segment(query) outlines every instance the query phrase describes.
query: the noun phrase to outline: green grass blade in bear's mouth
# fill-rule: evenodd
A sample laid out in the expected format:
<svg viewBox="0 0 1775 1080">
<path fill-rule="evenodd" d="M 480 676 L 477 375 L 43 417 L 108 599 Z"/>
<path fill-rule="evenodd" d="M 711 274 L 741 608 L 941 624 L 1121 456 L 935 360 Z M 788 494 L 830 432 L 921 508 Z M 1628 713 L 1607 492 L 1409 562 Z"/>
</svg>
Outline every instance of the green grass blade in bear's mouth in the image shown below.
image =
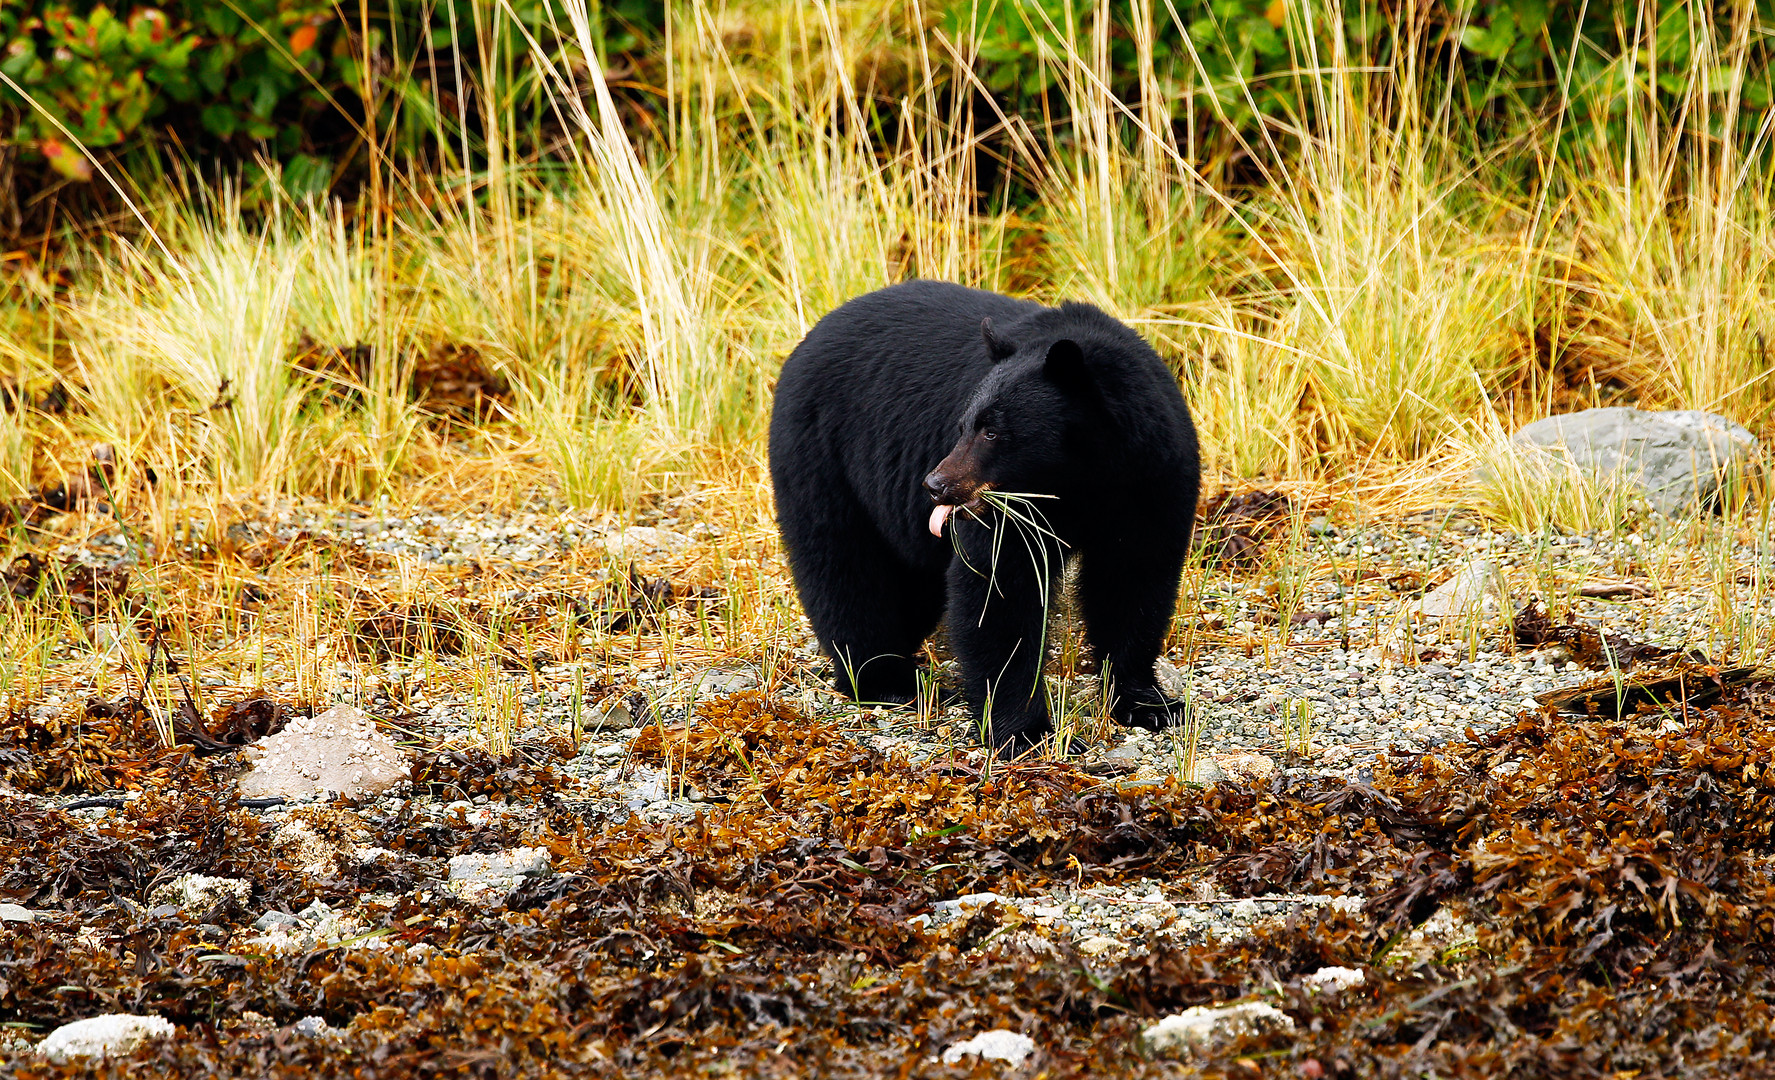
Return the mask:
<svg viewBox="0 0 1775 1080">
<path fill-rule="evenodd" d="M 1053 529 L 1035 500 L 1058 498 L 1052 495 L 1001 491 L 984 487 L 963 509 L 971 516 L 992 529 L 990 565 L 985 575 L 989 580 L 987 591 L 988 605 L 993 594 L 1003 595 L 997 587 L 996 573 L 1003 551 L 1007 524 L 1020 539 L 1037 577 L 1038 596 L 1044 615 L 1051 610 L 1051 594 L 1056 568 L 1053 564 L 1053 554 L 1056 546 L 1064 548 L 1066 544 Z M 976 502 L 997 511 L 989 521 L 972 508 Z M 951 529 L 957 555 L 976 573 L 982 572 L 966 563 L 966 555 Z M 1045 653 L 1046 617 L 1038 648 Z M 979 618 L 983 623 L 986 610 L 984 605 Z"/>
</svg>

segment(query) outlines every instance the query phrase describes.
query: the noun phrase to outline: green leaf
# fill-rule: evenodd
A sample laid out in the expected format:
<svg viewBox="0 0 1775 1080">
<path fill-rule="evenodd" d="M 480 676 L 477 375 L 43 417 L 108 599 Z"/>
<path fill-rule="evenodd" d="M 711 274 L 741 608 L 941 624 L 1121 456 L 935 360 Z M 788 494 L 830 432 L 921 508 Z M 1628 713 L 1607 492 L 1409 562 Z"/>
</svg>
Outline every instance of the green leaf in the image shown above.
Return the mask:
<svg viewBox="0 0 1775 1080">
<path fill-rule="evenodd" d="M 220 138 L 225 139 L 232 137 L 237 128 L 237 120 L 234 110 L 223 104 L 213 104 L 204 108 L 200 115 L 201 123 L 206 130 Z"/>
</svg>

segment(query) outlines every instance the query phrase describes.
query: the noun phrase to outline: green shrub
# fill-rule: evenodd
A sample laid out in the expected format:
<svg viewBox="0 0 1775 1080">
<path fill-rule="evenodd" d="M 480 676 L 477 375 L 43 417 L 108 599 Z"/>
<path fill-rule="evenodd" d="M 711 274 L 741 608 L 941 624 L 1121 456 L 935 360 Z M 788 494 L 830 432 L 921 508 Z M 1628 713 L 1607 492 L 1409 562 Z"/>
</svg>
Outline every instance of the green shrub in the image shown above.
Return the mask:
<svg viewBox="0 0 1775 1080">
<path fill-rule="evenodd" d="M 508 11 L 545 42 L 551 20 L 567 24 L 558 0 L 444 0 L 434 5 L 391 1 L 364 8 L 321 0 L 171 0 L 162 8 L 124 7 L 99 0 L 5 0 L 0 6 L 0 143 L 11 146 L 27 165 L 42 164 L 71 179 L 88 179 L 92 166 L 82 151 L 116 153 L 174 142 L 196 161 L 215 153 L 247 163 L 263 157 L 280 161 L 287 186 L 324 189 L 361 146 L 367 119 L 375 121 L 380 143 L 398 155 L 418 153 L 440 143 L 457 149 L 456 111 L 428 106 L 446 95 L 482 93 L 489 63 L 498 77 L 513 80 L 495 93 L 504 108 L 537 111 L 535 80 L 523 81 L 529 43 L 504 14 Z M 663 24 L 660 0 L 621 0 L 599 6 L 592 2 L 605 43 L 614 52 L 637 48 Z M 458 58 L 469 86 L 454 85 Z M 366 56 L 376 77 L 365 78 Z"/>
<path fill-rule="evenodd" d="M 1482 139 L 1507 136 L 1498 123 L 1521 122 L 1571 96 L 1575 113 L 1598 125 L 1624 123 L 1629 85 L 1656 92 L 1661 103 L 1673 110 L 1683 104 L 1699 67 L 1717 64 L 1716 92 L 1728 94 L 1725 58 L 1698 51 L 1697 32 L 1711 36 L 1708 47 L 1729 46 L 1741 19 L 1748 19 L 1751 77 L 1740 90 L 1744 107 L 1760 111 L 1772 101 L 1770 60 L 1762 42 L 1775 31 L 1775 0 L 1758 0 L 1751 5 L 1663 0 L 1569 4 L 1543 0 L 1456 0 L 1425 4 L 1355 0 L 1341 5 L 1304 0 L 1135 0 L 1114 3 L 1109 70 L 1111 86 L 1125 102 L 1138 98 L 1133 12 L 1140 3 L 1152 10 L 1153 59 L 1158 83 L 1173 106 L 1187 92 L 1212 96 L 1212 108 L 1199 101 L 1196 115 L 1250 133 L 1259 114 L 1292 121 L 1304 119 L 1298 80 L 1283 75 L 1332 63 L 1327 18 L 1341 15 L 1343 39 L 1363 52 L 1344 61 L 1352 65 L 1387 65 L 1402 59 L 1401 48 L 1415 49 L 1428 101 L 1450 91 Z M 975 42 L 982 81 L 1009 109 L 1038 118 L 1068 49 L 1089 57 L 1090 0 L 949 0 L 944 17 L 946 31 Z M 1408 13 L 1416 20 L 1414 31 L 1400 29 Z"/>
</svg>

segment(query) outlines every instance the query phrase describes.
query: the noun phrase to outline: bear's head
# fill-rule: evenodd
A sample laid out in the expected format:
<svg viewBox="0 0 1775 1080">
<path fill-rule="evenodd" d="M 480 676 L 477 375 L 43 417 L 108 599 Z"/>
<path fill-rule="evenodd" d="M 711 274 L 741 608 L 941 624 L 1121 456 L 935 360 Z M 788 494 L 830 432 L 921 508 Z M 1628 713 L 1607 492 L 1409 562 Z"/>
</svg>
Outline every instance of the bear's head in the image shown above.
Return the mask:
<svg viewBox="0 0 1775 1080">
<path fill-rule="evenodd" d="M 960 418 L 957 441 L 946 457 L 925 478 L 922 484 L 936 505 L 930 518 L 929 531 L 940 537 L 947 517 L 956 509 L 980 511 L 982 493 L 988 490 L 1065 497 L 1084 463 L 1078 460 L 1075 428 L 1091 411 L 1093 392 L 1082 346 L 1068 338 L 1020 348 L 995 336 L 988 319 L 981 328 L 995 363 L 977 387 Z"/>
</svg>

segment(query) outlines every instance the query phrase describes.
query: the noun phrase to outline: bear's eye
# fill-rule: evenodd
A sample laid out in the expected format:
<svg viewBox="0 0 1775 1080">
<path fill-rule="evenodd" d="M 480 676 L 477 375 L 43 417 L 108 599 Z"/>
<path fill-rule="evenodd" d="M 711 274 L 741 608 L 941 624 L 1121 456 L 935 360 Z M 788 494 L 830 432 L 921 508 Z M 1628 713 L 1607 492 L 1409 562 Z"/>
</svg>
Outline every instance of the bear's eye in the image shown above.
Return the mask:
<svg viewBox="0 0 1775 1080">
<path fill-rule="evenodd" d="M 996 440 L 998 437 L 998 432 L 987 429 L 980 432 L 983 438 L 989 441 Z"/>
</svg>

